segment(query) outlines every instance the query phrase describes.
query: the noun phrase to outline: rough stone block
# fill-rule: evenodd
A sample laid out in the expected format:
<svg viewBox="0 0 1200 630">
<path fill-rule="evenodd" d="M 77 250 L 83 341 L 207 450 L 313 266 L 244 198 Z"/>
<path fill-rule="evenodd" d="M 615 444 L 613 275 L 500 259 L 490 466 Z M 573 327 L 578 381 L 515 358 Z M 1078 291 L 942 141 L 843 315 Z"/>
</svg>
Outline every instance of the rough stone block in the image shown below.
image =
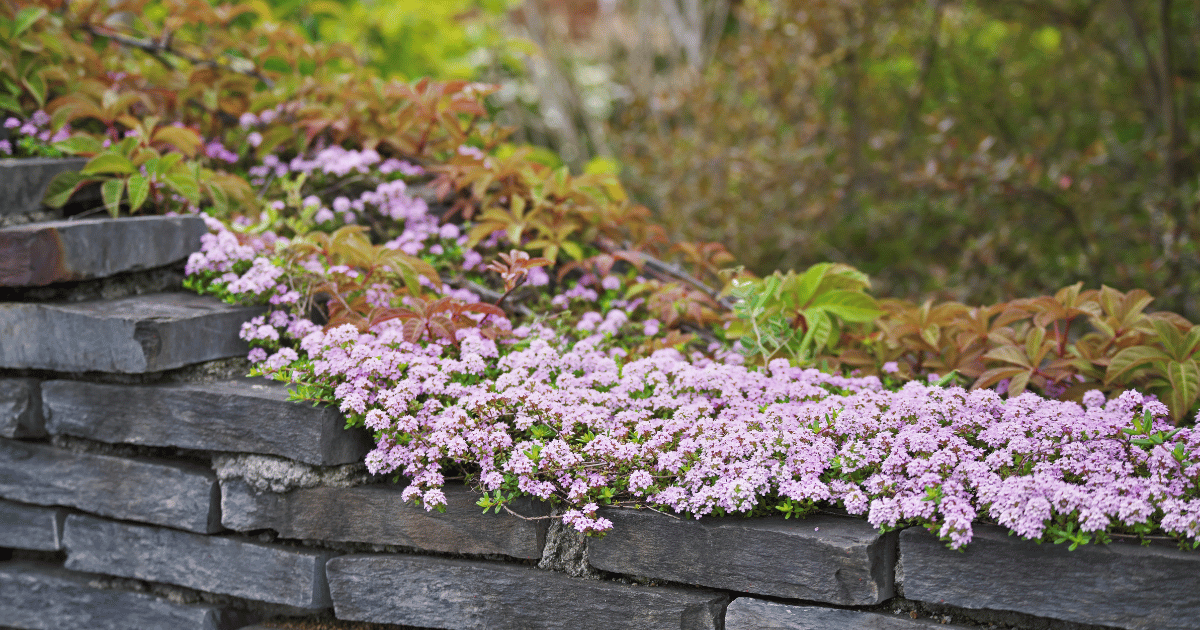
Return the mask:
<svg viewBox="0 0 1200 630">
<path fill-rule="evenodd" d="M 945 630 L 966 630 L 965 626 L 938 623 L 925 619 L 915 620 L 904 616 L 840 609 L 826 608 L 811 606 L 788 605 L 752 598 L 737 598 L 728 606 L 725 619 L 725 630 L 926 630 L 934 628 Z"/>
<path fill-rule="evenodd" d="M 48 186 L 55 176 L 62 172 L 81 170 L 87 163 L 87 158 L 23 158 L 21 159 L 0 159 L 0 197 L 3 201 L 0 205 L 0 216 L 12 214 L 27 214 L 36 212 L 42 208 L 42 201 Z"/>
<path fill-rule="evenodd" d="M 26 505 L 0 500 L 0 547 L 19 549 L 54 551 L 61 549 L 63 526 L 67 513 L 65 509 Z"/>
<path fill-rule="evenodd" d="M 40 380 L 25 378 L 0 378 L 0 437 L 19 438 L 45 436 L 45 432 L 42 411 Z"/>
<path fill-rule="evenodd" d="M 49 432 L 68 434 L 111 443 L 126 443 L 276 455 L 315 465 L 337 465 L 361 461 L 374 445 L 371 437 L 364 429 L 345 430 L 345 419 L 336 408 L 287 401 L 287 386 L 263 379 L 238 379 L 213 383 L 139 386 L 113 385 L 61 380 L 45 382 L 42 388 Z"/>
<path fill-rule="evenodd" d="M 720 628 L 720 617 L 729 598 L 723 593 L 667 587 L 646 587 L 572 578 L 559 573 L 506 564 L 399 555 L 353 555 L 332 559 L 327 566 L 336 617 L 342 619 L 460 630 L 479 628 L 524 630 L 529 628 L 585 630 L 648 629 L 676 628 L 691 630 Z"/>
<path fill-rule="evenodd" d="M 283 547 L 227 537 L 198 535 L 164 528 L 126 524 L 79 515 L 70 515 L 66 521 L 64 545 L 68 553 L 66 568 L 177 585 L 215 593 L 309 609 L 327 608 L 331 603 L 325 576 L 325 562 L 333 556 L 332 552 Z"/>
<path fill-rule="evenodd" d="M 800 520 L 722 518 L 679 519 L 654 512 L 607 508 L 602 515 L 613 521 L 614 529 L 602 538 L 588 540 L 588 557 L 591 565 L 604 570 L 745 592 L 846 605 L 873 605 L 892 597 L 896 534 L 880 534 L 864 520 L 833 515 L 819 515 Z"/>
<path fill-rule="evenodd" d="M 101 576 L 72 572 L 48 563 L 22 561 L 0 563 L 0 623 L 27 629 L 50 630 L 234 630 L 254 621 L 254 616 L 211 605 L 191 605 L 176 603 L 145 593 L 99 588 L 93 585 Z"/>
<path fill-rule="evenodd" d="M 901 567 L 898 574 L 906 598 L 974 609 L 1006 610 L 1068 621 L 1130 629 L 1195 629 L 1200 618 L 1200 554 L 1164 547 L 1119 543 L 1102 546 L 1086 545 L 1070 551 L 1067 545 L 1038 544 L 1008 535 L 1006 528 L 975 524 L 973 541 L 961 552 L 948 549 L 941 541 L 921 528 L 909 528 L 900 534 Z"/>
<path fill-rule="evenodd" d="M 212 297 L 179 292 L 155 294 L 108 300 L 73 303 L 0 303 L 0 367 L 44 369 L 62 371 L 95 371 L 129 373 L 155 372 L 211 360 L 246 355 L 249 346 L 237 337 L 241 324 L 262 312 L 261 308 L 230 306 Z"/>
<path fill-rule="evenodd" d="M 462 486 L 446 486 L 447 510 L 445 514 L 404 503 L 401 497 L 402 485 L 386 484 L 348 488 L 322 487 L 294 490 L 284 494 L 257 492 L 241 480 L 222 482 L 222 523 L 228 528 L 241 531 L 271 528 L 284 538 L 399 545 L 440 552 L 480 554 L 502 554 L 518 558 L 541 558 L 549 520 L 525 521 L 509 515 L 483 514 L 477 505 L 478 495 Z M 545 516 L 549 514 L 548 505 L 525 498 L 516 501 L 512 508 L 524 516 Z"/>
<path fill-rule="evenodd" d="M 110 517 L 157 524 L 197 532 L 212 532 L 220 530 L 219 487 L 212 471 L 196 464 L 116 457 L 89 453 L 77 453 L 49 446 L 0 439 L 0 497 L 29 504 L 67 506 Z"/>
<path fill-rule="evenodd" d="M 177 217 L 148 216 L 115 219 L 105 218 L 44 222 L 0 229 L 0 286 L 41 286 L 53 283 L 106 277 L 125 272 L 158 267 L 181 261 L 201 247 L 200 237 L 208 231 L 202 219 L 193 216 Z"/>
</svg>

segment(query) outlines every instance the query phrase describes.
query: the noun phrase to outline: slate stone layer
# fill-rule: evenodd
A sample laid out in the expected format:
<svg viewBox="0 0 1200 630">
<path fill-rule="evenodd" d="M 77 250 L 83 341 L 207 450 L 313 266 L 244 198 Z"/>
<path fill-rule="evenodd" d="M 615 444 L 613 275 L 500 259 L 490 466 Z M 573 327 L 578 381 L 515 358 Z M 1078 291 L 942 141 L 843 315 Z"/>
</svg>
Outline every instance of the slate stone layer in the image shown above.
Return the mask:
<svg viewBox="0 0 1200 630">
<path fill-rule="evenodd" d="M 67 511 L 61 508 L 51 508 L 21 504 L 0 500 L 0 547 L 18 549 L 48 551 L 56 551 L 61 549 L 63 527 Z"/>
<path fill-rule="evenodd" d="M 335 554 L 330 552 L 270 545 L 229 537 L 199 535 L 163 528 L 114 522 L 81 515 L 70 515 L 66 522 L 64 543 L 68 556 L 65 566 L 69 569 L 147 580 L 301 608 L 316 609 L 328 607 L 330 602 L 325 576 L 325 562 Z"/>
<path fill-rule="evenodd" d="M 337 409 L 287 401 L 288 387 L 273 381 L 246 378 L 209 383 L 133 386 L 103 384 L 64 380 L 46 381 L 42 386 L 49 433 L 67 434 L 105 442 L 277 455 L 310 464 L 328 466 L 360 462 L 373 447 L 371 436 L 363 430 L 345 430 L 345 419 Z"/>
<path fill-rule="evenodd" d="M 20 561 L 0 563 L 0 623 L 13 627 L 46 630 L 235 630 L 254 620 L 256 615 L 227 610 L 211 605 L 177 603 L 145 593 L 95 587 L 101 580 L 101 576 L 72 572 L 48 563 Z"/>
<path fill-rule="evenodd" d="M 752 519 L 730 518 L 680 519 L 649 511 L 606 509 L 602 515 L 613 521 L 614 529 L 604 537 L 588 540 L 589 563 L 603 570 L 752 593 L 848 605 L 873 605 L 892 597 L 895 553 L 895 533 L 882 535 L 861 519 L 824 514 L 796 520 L 779 518 Z"/>
<path fill-rule="evenodd" d="M 73 303 L 0 303 L 0 367 L 78 372 L 92 371 L 122 373 L 140 373 L 160 371 L 200 362 L 245 355 L 249 348 L 237 335 L 240 326 L 263 309 L 230 306 L 214 298 L 187 293 L 163 293 L 108 300 Z"/>
<path fill-rule="evenodd" d="M 203 220 L 195 216 L 177 217 L 145 216 L 147 217 L 104 218 L 43 222 L 0 229 L 0 286 L 41 286 L 53 283 L 108 277 L 119 273 L 164 266 L 184 260 L 201 247 L 201 235 L 208 232 Z"/>
<path fill-rule="evenodd" d="M 341 619 L 400 624 L 452 630 L 525 630 L 531 628 L 591 630 L 678 628 L 685 630 L 715 630 L 728 599 L 724 593 L 696 589 L 638 586 L 576 579 L 557 573 L 505 564 L 398 555 L 350 555 L 332 559 L 327 567 L 336 616 Z"/>
<path fill-rule="evenodd" d="M 1009 535 L 1005 528 L 975 523 L 973 541 L 961 552 L 951 550 L 921 527 L 904 530 L 900 536 L 903 589 L 907 598 L 973 609 L 1009 610 L 1054 619 L 1137 630 L 1180 630 L 1200 628 L 1200 554 L 1167 547 L 1147 547 L 1119 542 L 1104 546 L 1084 545 L 1071 552 L 1067 545 L 1038 544 Z"/>
<path fill-rule="evenodd" d="M 398 545 L 431 551 L 474 554 L 501 554 L 517 558 L 539 559 L 542 555 L 548 523 L 545 519 L 526 521 L 508 515 L 484 514 L 476 504 L 479 495 L 457 484 L 445 487 L 447 512 L 430 511 L 404 502 L 401 497 L 403 486 L 391 483 L 350 488 L 321 487 L 295 490 L 282 494 L 256 491 L 239 479 L 222 483 L 222 524 L 231 529 L 241 531 L 272 529 L 285 538 Z M 511 509 L 527 517 L 543 517 L 549 514 L 548 505 L 523 498 L 513 502 Z"/>
<path fill-rule="evenodd" d="M 789 605 L 752 598 L 739 597 L 728 606 L 725 619 L 725 630 L 932 630 L 936 628 L 942 630 L 968 630 L 964 625 L 938 623 L 927 619 L 913 619 L 897 615 L 800 605 Z"/>
<path fill-rule="evenodd" d="M 77 453 L 46 445 L 0 439 L 0 498 L 38 505 L 71 507 L 109 517 L 155 524 L 202 533 L 214 532 L 220 529 L 219 490 L 214 473 L 205 467 L 190 463 L 118 457 L 88 453 Z"/>
</svg>

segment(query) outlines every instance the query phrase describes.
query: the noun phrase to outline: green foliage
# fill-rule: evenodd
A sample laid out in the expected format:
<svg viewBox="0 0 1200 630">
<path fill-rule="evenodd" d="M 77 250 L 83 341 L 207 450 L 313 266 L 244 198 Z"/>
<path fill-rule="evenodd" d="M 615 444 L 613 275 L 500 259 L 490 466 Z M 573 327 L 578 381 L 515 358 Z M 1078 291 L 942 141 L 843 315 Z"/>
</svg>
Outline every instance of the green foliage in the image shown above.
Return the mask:
<svg viewBox="0 0 1200 630">
<path fill-rule="evenodd" d="M 192 129 L 170 126 L 159 126 L 155 118 L 133 124 L 131 135 L 105 149 L 95 138 L 82 134 L 59 144 L 78 154 L 93 155 L 80 172 L 62 172 L 50 184 L 44 202 L 51 207 L 62 207 L 80 187 L 99 182 L 105 209 L 115 218 L 124 206 L 130 214 L 138 212 L 148 200 L 152 200 L 157 210 L 198 208 L 203 197 L 218 215 L 228 213 L 230 197 L 245 198 L 251 195 L 248 187 L 240 180 L 219 176 L 188 158 L 194 156 L 201 144 L 201 138 Z"/>
<path fill-rule="evenodd" d="M 788 356 L 795 364 L 808 365 L 818 353 L 837 347 L 843 325 L 870 323 L 882 314 L 873 298 L 865 293 L 871 284 L 865 275 L 850 266 L 820 262 L 799 275 L 790 270 L 787 274 L 776 273 L 762 280 L 733 281 L 731 292 L 739 301 L 733 306 L 736 318 L 726 330 L 727 337 L 742 340 L 743 350 L 749 356 L 760 355 L 764 363 L 777 356 Z"/>
<path fill-rule="evenodd" d="M 419 0 L 392 0 L 388 2 L 368 2 L 360 0 L 326 0 L 315 2 L 299 2 L 295 0 L 270 0 L 275 16 L 282 20 L 301 23 L 310 39 L 323 42 L 338 42 L 355 46 L 365 57 L 364 61 L 382 75 L 411 80 L 427 77 L 442 80 L 478 78 L 493 62 L 514 66 L 513 47 L 524 47 L 518 42 L 504 37 L 498 26 L 506 13 L 519 3 L 514 0 L 441 0 L 434 2 Z"/>
</svg>

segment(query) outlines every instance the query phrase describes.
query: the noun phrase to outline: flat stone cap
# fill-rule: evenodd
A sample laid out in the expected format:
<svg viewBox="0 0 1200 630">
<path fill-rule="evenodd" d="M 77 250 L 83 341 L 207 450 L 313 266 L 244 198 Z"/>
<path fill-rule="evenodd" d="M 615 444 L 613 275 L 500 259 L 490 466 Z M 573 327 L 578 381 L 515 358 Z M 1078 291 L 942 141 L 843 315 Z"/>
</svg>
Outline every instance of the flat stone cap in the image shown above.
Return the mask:
<svg viewBox="0 0 1200 630">
<path fill-rule="evenodd" d="M 258 307 L 240 307 L 228 305 L 213 297 L 180 292 L 144 295 L 117 299 L 72 303 L 0 303 L 0 368 L 43 369 L 68 372 L 146 373 L 171 369 L 194 363 L 246 355 L 249 346 L 237 336 L 242 324 L 264 310 Z"/>
<path fill-rule="evenodd" d="M 36 223 L 0 229 L 0 286 L 41 286 L 55 283 L 108 277 L 119 273 L 158 267 L 181 261 L 200 248 L 202 235 L 208 231 L 202 218 L 194 216 L 166 217 L 99 218 Z"/>
</svg>

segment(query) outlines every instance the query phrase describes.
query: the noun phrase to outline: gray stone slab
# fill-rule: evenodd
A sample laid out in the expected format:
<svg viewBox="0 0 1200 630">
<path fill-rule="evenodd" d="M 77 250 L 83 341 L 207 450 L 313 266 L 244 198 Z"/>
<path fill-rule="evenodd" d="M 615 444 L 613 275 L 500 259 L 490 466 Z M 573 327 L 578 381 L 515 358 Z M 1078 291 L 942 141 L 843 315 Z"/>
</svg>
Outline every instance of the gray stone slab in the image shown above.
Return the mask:
<svg viewBox="0 0 1200 630">
<path fill-rule="evenodd" d="M 403 485 L 385 484 L 348 488 L 322 487 L 293 490 L 287 493 L 257 492 L 241 480 L 222 482 L 222 522 L 225 527 L 241 531 L 272 529 L 285 538 L 399 545 L 440 552 L 479 554 L 501 554 L 518 558 L 540 559 L 544 546 L 549 520 L 526 521 L 507 514 L 484 514 L 476 504 L 479 495 L 462 486 L 446 486 L 447 510 L 441 513 L 404 503 L 401 497 Z M 516 512 L 529 517 L 548 516 L 549 506 L 523 497 L 511 506 Z"/>
<path fill-rule="evenodd" d="M 0 498 L 38 505 L 72 507 L 100 515 L 167 526 L 197 532 L 220 531 L 219 488 L 213 471 L 196 464 L 137 458 L 126 458 L 88 453 L 77 453 L 45 445 L 0 439 Z"/>
<path fill-rule="evenodd" d="M 728 606 L 725 619 L 725 630 L 918 630 L 936 628 L 944 630 L 966 630 L 966 626 L 939 623 L 925 619 L 912 619 L 906 616 L 811 606 L 788 605 L 752 598 L 737 598 Z"/>
<path fill-rule="evenodd" d="M 67 513 L 65 509 L 27 505 L 0 500 L 0 547 L 19 549 L 54 551 L 61 549 L 63 526 Z"/>
<path fill-rule="evenodd" d="M 118 299 L 73 303 L 0 303 L 0 367 L 42 369 L 73 372 L 90 371 L 137 373 L 160 371 L 211 360 L 246 355 L 249 346 L 237 337 L 241 324 L 263 311 L 259 307 L 233 307 L 212 297 L 180 292 L 137 296 Z"/>
<path fill-rule="evenodd" d="M 40 383 L 38 379 L 24 378 L 0 378 L 0 437 L 16 438 L 39 437 L 46 435 L 43 422 Z"/>
<path fill-rule="evenodd" d="M 144 593 L 96 587 L 102 576 L 76 573 L 48 563 L 19 561 L 0 563 L 0 623 L 20 628 L 50 630 L 234 630 L 254 621 L 254 617 L 242 612 L 230 611 L 214 605 L 190 605 L 177 603 Z"/>
<path fill-rule="evenodd" d="M 725 594 L 706 590 L 639 586 L 573 578 L 559 573 L 508 564 L 401 555 L 357 555 L 334 558 L 327 567 L 336 616 L 341 619 L 458 630 L 545 629 L 597 630 L 678 628 L 682 630 L 719 629 L 720 617 L 728 600 Z"/>
<path fill-rule="evenodd" d="M 210 383 L 135 386 L 103 384 L 61 380 L 44 382 L 42 390 L 49 431 L 55 434 L 68 434 L 111 443 L 125 443 L 276 455 L 315 465 L 339 465 L 361 461 L 374 446 L 372 437 L 363 429 L 346 430 L 344 416 L 335 408 L 287 401 L 288 387 L 270 380 L 249 378 Z"/>
<path fill-rule="evenodd" d="M 200 248 L 202 235 L 208 231 L 202 218 L 191 216 L 170 217 L 158 216 L 146 217 L 100 218 L 44 222 L 0 229 L 0 286 L 41 286 L 53 283 L 101 278 L 125 272 L 159 267 L 181 261 Z"/>
<path fill-rule="evenodd" d="M 905 598 L 969 608 L 1012 611 L 1073 622 L 1133 629 L 1195 629 L 1200 619 L 1200 553 L 1190 553 L 1173 548 L 1122 543 L 1101 546 L 1085 545 L 1071 552 L 1067 545 L 1038 544 L 1012 536 L 1003 527 L 975 524 L 973 540 L 962 552 L 949 550 L 942 542 L 922 528 L 910 528 L 900 534 L 901 567 L 898 571 Z"/>
<path fill-rule="evenodd" d="M 43 209 L 42 201 L 48 186 L 55 176 L 64 171 L 80 171 L 89 161 L 85 158 L 21 158 L 19 159 L 0 159 L 0 201 L 0 216 L 14 214 L 29 214 Z"/>
<path fill-rule="evenodd" d="M 864 520 L 833 515 L 819 515 L 800 520 L 777 518 L 750 519 L 730 518 L 679 519 L 649 511 L 606 509 L 602 514 L 614 522 L 614 529 L 603 537 L 588 540 L 588 563 L 603 570 L 752 593 L 847 605 L 873 605 L 892 597 L 896 538 L 894 533 L 881 535 Z"/>
<path fill-rule="evenodd" d="M 67 518 L 63 544 L 68 553 L 66 568 L 177 585 L 215 593 L 309 609 L 327 608 L 331 604 L 325 576 L 325 564 L 334 552 L 271 545 L 230 537 L 198 535 L 171 529 L 114 522 L 81 515 L 72 515 Z"/>
</svg>

